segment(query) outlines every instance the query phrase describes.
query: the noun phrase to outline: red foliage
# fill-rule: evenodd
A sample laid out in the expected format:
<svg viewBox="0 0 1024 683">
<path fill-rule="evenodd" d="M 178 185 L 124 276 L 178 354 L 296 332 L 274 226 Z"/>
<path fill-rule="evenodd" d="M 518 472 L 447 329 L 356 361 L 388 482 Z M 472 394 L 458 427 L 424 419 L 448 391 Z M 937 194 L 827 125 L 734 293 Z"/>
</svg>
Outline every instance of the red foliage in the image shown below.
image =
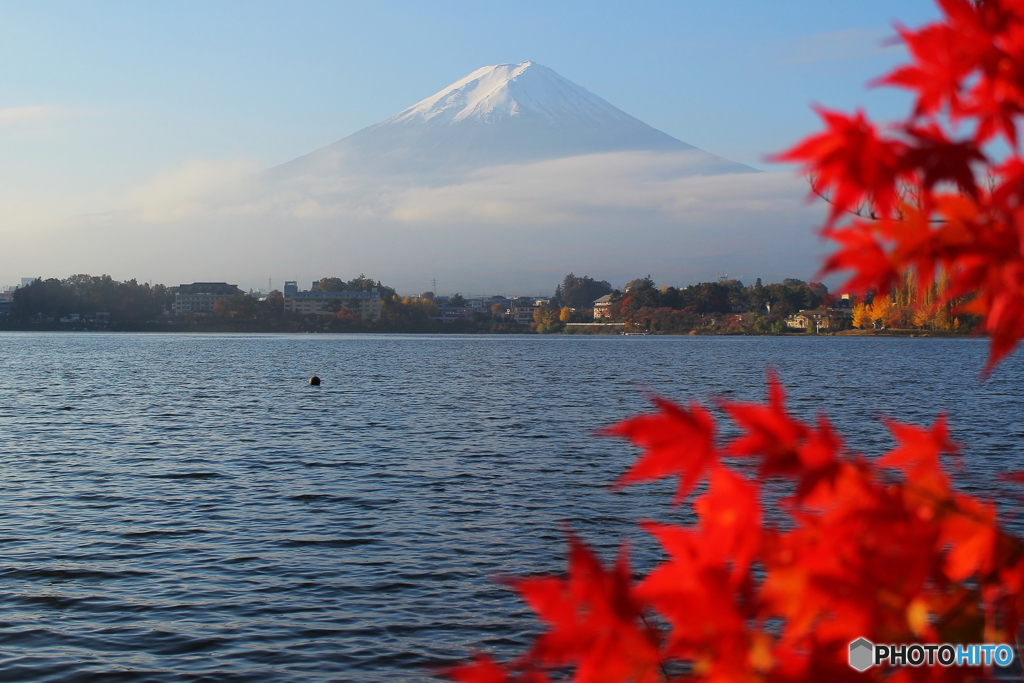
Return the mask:
<svg viewBox="0 0 1024 683">
<path fill-rule="evenodd" d="M 779 160 L 802 161 L 814 179 L 815 191 L 827 195 L 834 206 L 824 233 L 840 246 L 825 263 L 824 272 L 853 271 L 848 285 L 856 291 L 889 291 L 902 271 L 917 270 L 921 288 L 928 288 L 939 268 L 949 273 L 951 286 L 943 293 L 941 303 L 970 299 L 960 310 L 982 316 L 992 344 L 987 373 L 1024 338 L 1024 162 L 1017 144 L 1017 123 L 1024 110 L 1024 4 L 1018 0 L 940 0 L 945 19 L 916 31 L 900 30 L 915 60 L 878 81 L 910 90 L 916 96 L 913 114 L 883 137 L 861 112 L 851 117 L 822 110 L 827 129 L 779 156 Z M 853 219 L 840 226 L 840 217 L 865 205 L 871 207 L 872 220 Z M 1000 136 L 1010 146 L 1007 152 L 993 152 L 991 142 Z"/>
<path fill-rule="evenodd" d="M 352 323 L 360 321 L 361 317 L 356 313 L 351 310 L 346 308 L 342 308 L 335 313 L 335 318 L 339 321 L 346 323 Z"/>
<path fill-rule="evenodd" d="M 569 577 L 532 579 L 513 583 L 548 628 L 524 656 L 503 666 L 485 657 L 447 672 L 455 681 L 548 681 L 545 671 L 573 669 L 576 681 L 650 681 L 678 677 L 710 681 L 969 680 L 983 672 L 966 667 L 873 668 L 861 675 L 848 665 L 848 644 L 861 637 L 877 643 L 955 643 L 1014 642 L 1024 611 L 1024 543 L 1000 530 L 993 505 L 953 490 L 941 459 L 958 455 L 943 416 L 928 428 L 888 421 L 896 446 L 874 461 L 848 451 L 824 416 L 812 425 L 789 414 L 781 382 L 770 374 L 766 403 L 722 402 L 719 406 L 740 434 L 722 442 L 713 412 L 698 404 L 683 407 L 656 397 L 654 411 L 609 427 L 604 434 L 625 438 L 642 450 L 642 455 L 618 485 L 678 476 L 677 504 L 705 486 L 692 505 L 698 521 L 691 526 L 644 523 L 665 550 L 665 561 L 634 583 L 623 553 L 613 568 L 605 568 L 576 538 L 571 540 Z M 915 92 L 913 115 L 887 135 L 881 135 L 862 112 L 852 116 L 821 110 L 827 128 L 779 157 L 804 162 L 818 193 L 828 196 L 834 207 L 823 232 L 840 246 L 823 270 L 850 270 L 853 289 L 886 291 L 912 269 L 921 288 L 928 288 L 941 268 L 951 283 L 940 296 L 983 318 L 991 340 L 988 372 L 1024 338 L 1024 159 L 1017 148 L 1017 123 L 1024 110 L 1024 0 L 939 0 L 945 20 L 916 31 L 900 30 L 915 61 L 879 81 Z M 789 495 L 775 502 L 774 523 L 764 521 L 762 484 L 769 479 L 788 481 Z M 999 136 L 1011 145 L 998 164 L 986 146 Z M 1004 476 L 1024 483 L 1024 472 Z"/>
</svg>

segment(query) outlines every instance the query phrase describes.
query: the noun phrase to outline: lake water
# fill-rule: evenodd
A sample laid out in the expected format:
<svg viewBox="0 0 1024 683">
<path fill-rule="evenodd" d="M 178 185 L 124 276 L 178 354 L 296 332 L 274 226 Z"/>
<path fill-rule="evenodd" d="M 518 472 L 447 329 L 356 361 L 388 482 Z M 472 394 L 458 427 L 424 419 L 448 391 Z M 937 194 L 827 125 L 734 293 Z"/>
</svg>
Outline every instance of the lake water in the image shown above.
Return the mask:
<svg viewBox="0 0 1024 683">
<path fill-rule="evenodd" d="M 591 436 L 594 430 L 647 408 L 646 391 L 679 399 L 761 399 L 766 365 L 777 368 L 799 416 L 826 411 L 854 447 L 875 454 L 892 444 L 878 415 L 926 424 L 944 410 L 966 452 L 955 479 L 963 489 L 998 499 L 1010 527 L 1019 530 L 1020 490 L 996 482 L 997 473 L 1024 468 L 1024 363 L 1019 354 L 1004 363 L 987 383 L 978 380 L 987 349 L 985 340 L 806 337 L 636 337 L 42 334 L 0 334 L 0 679 L 7 681 L 417 681 L 429 678 L 429 667 L 452 663 L 479 649 L 505 656 L 518 652 L 538 629 L 529 612 L 495 576 L 562 571 L 565 523 L 610 556 L 621 538 L 630 538 L 637 566 L 650 567 L 658 552 L 633 526 L 638 519 L 686 519 L 685 510 L 669 508 L 670 483 L 612 491 L 608 487 L 636 455 L 622 442 Z M 320 388 L 305 384 L 312 373 L 324 378 Z"/>
</svg>

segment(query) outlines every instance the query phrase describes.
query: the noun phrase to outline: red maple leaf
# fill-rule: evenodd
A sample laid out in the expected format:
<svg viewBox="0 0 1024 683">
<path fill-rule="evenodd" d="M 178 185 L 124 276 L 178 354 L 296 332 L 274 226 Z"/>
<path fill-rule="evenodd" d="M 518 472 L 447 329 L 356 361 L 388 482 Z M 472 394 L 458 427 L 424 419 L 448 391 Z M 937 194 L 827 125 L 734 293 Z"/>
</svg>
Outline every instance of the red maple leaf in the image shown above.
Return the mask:
<svg viewBox="0 0 1024 683">
<path fill-rule="evenodd" d="M 653 401 L 659 412 L 633 417 L 603 430 L 600 434 L 627 438 L 646 452 L 619 480 L 616 485 L 621 486 L 678 474 L 680 478 L 676 502 L 683 500 L 702 478 L 705 471 L 717 461 L 714 420 L 704 408 L 694 402 L 687 410 L 666 399 L 655 397 Z"/>
<path fill-rule="evenodd" d="M 528 665 L 522 666 L 514 665 L 506 667 L 500 665 L 487 655 L 483 654 L 477 654 L 473 662 L 444 669 L 437 673 L 442 676 L 459 683 L 550 683 L 548 676 L 542 671 Z"/>
<path fill-rule="evenodd" d="M 798 451 L 808 433 L 808 428 L 803 423 L 792 418 L 785 409 L 785 392 L 775 371 L 768 371 L 768 405 L 754 403 L 723 402 L 722 406 L 744 433 L 725 445 L 724 452 L 730 455 L 745 457 L 761 457 L 760 473 L 764 475 L 792 472 L 800 467 Z"/>
<path fill-rule="evenodd" d="M 711 470 L 707 492 L 694 501 L 694 508 L 699 517 L 699 528 L 702 536 L 701 551 L 705 559 L 731 566 L 730 573 L 734 579 L 739 579 L 745 573 L 759 550 L 761 539 L 761 509 L 759 501 L 759 487 L 726 467 L 719 465 Z"/>
<path fill-rule="evenodd" d="M 898 446 L 877 460 L 878 466 L 898 468 L 903 471 L 909 484 L 914 488 L 927 490 L 932 496 L 943 496 L 949 489 L 949 481 L 942 469 L 940 458 L 942 454 L 958 454 L 959 447 L 951 440 L 945 416 L 939 416 L 930 430 L 894 421 L 885 422 L 898 442 Z"/>
<path fill-rule="evenodd" d="M 535 643 L 530 656 L 536 661 L 554 665 L 576 665 L 575 681 L 579 683 L 598 683 L 627 680 L 654 683 L 660 676 L 660 657 L 654 634 L 644 626 L 642 619 L 643 604 L 635 594 L 626 553 L 621 551 L 614 568 L 605 569 L 595 555 L 576 538 L 570 536 L 569 576 L 565 580 L 551 577 L 515 580 L 511 583 L 549 628 Z"/>
<path fill-rule="evenodd" d="M 978 189 L 973 168 L 980 163 L 987 162 L 987 158 L 981 151 L 973 139 L 963 140 L 956 142 L 949 140 L 940 127 L 933 122 L 923 127 L 911 126 L 907 128 L 907 133 L 913 138 L 914 144 L 905 150 L 902 160 L 904 168 L 919 174 L 925 188 L 930 190 L 940 183 L 947 182 L 954 183 L 959 189 L 972 197 L 977 197 Z"/>
</svg>

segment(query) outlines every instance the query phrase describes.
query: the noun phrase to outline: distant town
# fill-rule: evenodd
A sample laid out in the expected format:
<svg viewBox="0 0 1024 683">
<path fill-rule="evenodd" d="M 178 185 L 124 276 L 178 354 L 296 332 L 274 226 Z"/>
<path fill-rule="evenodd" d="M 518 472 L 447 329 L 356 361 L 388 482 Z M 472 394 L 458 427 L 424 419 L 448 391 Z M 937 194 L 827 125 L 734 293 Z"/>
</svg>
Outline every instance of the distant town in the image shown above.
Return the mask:
<svg viewBox="0 0 1024 683">
<path fill-rule="evenodd" d="M 682 287 L 658 286 L 650 277 L 636 278 L 617 290 L 606 281 L 569 273 L 550 296 L 530 297 L 497 294 L 484 296 L 440 295 L 428 290 L 417 295 L 400 295 L 392 288 L 363 274 L 348 280 L 326 276 L 302 289 L 297 281 L 286 281 L 282 290 L 245 292 L 228 282 L 196 282 L 174 286 L 114 280 L 108 276 L 75 275 L 66 279 L 23 278 L 19 284 L 0 288 L 0 330 L 310 332 L 392 332 L 590 334 L 857 334 L 919 332 L 950 334 L 973 332 L 978 322 L 973 316 L 954 315 L 952 307 L 933 303 L 944 284 L 941 279 L 923 288 L 908 278 L 889 295 L 858 297 L 845 293 L 830 293 L 824 284 L 793 279 L 765 285 L 758 278 L 752 285 L 726 278 Z"/>
</svg>

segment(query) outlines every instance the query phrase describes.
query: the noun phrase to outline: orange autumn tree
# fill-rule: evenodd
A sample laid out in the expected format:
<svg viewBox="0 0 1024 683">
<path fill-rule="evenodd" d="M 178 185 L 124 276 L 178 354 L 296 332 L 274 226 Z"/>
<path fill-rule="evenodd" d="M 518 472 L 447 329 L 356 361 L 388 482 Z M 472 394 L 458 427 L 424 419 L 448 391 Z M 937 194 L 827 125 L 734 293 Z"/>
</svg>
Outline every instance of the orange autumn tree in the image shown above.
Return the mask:
<svg viewBox="0 0 1024 683">
<path fill-rule="evenodd" d="M 954 491 L 941 460 L 958 452 L 942 416 L 927 428 L 888 421 L 896 446 L 875 460 L 850 452 L 824 416 L 811 424 L 789 414 L 780 382 L 772 375 L 764 403 L 721 402 L 719 406 L 740 436 L 723 440 L 717 418 L 704 406 L 654 399 L 655 411 L 628 419 L 605 430 L 638 446 L 643 452 L 619 486 L 672 476 L 680 480 L 676 502 L 693 505 L 695 525 L 643 524 L 665 549 L 665 560 L 637 581 L 624 550 L 613 566 L 605 566 L 580 540 L 571 537 L 567 576 L 522 579 L 512 583 L 546 628 L 524 655 L 501 664 L 484 655 L 446 672 L 451 680 L 480 683 L 541 682 L 570 679 L 582 683 L 669 681 L 960 681 L 981 677 L 981 667 L 874 667 L 861 674 L 848 665 L 849 644 L 862 636 L 875 643 L 1014 643 L 1024 609 L 1024 543 L 999 528 L 994 504 Z M 1019 151 L 1017 125 L 1024 113 L 1024 0 L 939 0 L 944 19 L 919 30 L 899 30 L 914 60 L 879 81 L 911 90 L 917 99 L 910 117 L 881 132 L 865 115 L 820 111 L 826 128 L 779 157 L 802 163 L 833 208 L 822 232 L 839 245 L 823 270 L 852 272 L 848 287 L 885 296 L 912 271 L 923 297 L 942 271 L 945 285 L 932 291 L 933 304 L 980 316 L 991 341 L 987 375 L 1024 337 L 1024 162 Z M 765 482 L 788 481 L 788 495 L 774 503 L 776 522 L 763 518 Z"/>
</svg>

